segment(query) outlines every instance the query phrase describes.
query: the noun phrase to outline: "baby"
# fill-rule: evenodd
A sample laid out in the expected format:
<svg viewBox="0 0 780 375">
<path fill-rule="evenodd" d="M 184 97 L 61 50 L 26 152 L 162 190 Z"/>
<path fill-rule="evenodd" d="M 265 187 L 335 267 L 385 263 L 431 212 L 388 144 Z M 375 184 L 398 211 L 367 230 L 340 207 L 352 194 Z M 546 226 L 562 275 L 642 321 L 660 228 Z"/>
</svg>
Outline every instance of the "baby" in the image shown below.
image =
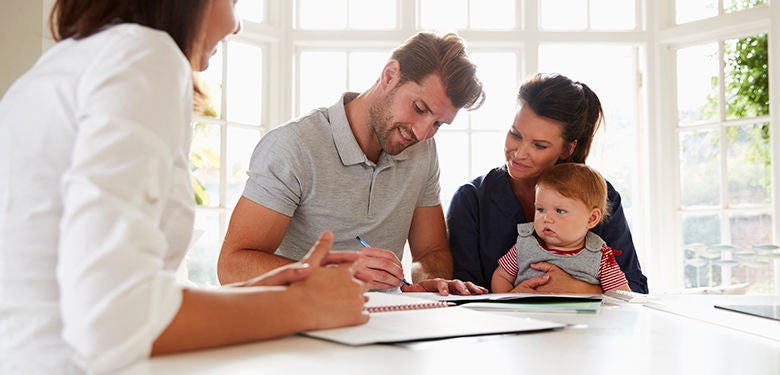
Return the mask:
<svg viewBox="0 0 780 375">
<path fill-rule="evenodd" d="M 574 163 L 561 163 L 541 174 L 536 186 L 534 223 L 518 224 L 518 237 L 515 245 L 498 261 L 499 265 L 493 273 L 491 284 L 493 293 L 511 292 L 521 281 L 544 274 L 529 267 L 533 263 L 544 262 L 554 264 L 573 277 L 591 284 L 600 284 L 603 291 L 617 289 L 630 291 L 625 275 L 616 263 L 612 249 L 597 235 L 589 230 L 603 222 L 608 215 L 606 182 L 598 172 L 584 164 Z"/>
</svg>

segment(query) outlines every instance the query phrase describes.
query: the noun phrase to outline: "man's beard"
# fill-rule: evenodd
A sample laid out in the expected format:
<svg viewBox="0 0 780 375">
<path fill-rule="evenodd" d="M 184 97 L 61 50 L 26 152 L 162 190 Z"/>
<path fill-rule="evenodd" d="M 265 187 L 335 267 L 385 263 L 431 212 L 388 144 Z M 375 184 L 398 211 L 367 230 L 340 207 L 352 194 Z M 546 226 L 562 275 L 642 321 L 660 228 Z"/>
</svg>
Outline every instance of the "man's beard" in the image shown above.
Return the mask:
<svg viewBox="0 0 780 375">
<path fill-rule="evenodd" d="M 408 145 L 400 144 L 391 144 L 391 139 L 394 132 L 398 131 L 399 125 L 394 124 L 394 118 L 392 114 L 388 112 L 398 87 L 397 85 L 380 101 L 371 106 L 369 110 L 369 120 L 372 131 L 376 135 L 382 149 L 386 153 L 392 155 L 396 155 L 417 142 L 416 138 Z M 409 134 L 414 137 L 413 133 L 409 130 Z"/>
</svg>

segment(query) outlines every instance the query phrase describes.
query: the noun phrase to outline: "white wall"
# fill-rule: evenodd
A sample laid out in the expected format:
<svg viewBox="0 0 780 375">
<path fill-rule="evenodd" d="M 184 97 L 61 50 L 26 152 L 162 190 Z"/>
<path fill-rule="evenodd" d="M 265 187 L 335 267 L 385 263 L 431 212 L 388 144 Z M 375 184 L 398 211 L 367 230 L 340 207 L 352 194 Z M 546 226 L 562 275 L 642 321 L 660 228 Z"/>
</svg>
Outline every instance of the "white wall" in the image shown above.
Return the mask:
<svg viewBox="0 0 780 375">
<path fill-rule="evenodd" d="M 49 10 L 54 0 L 0 0 L 0 52 L 0 96 L 4 94 L 10 85 L 35 62 L 42 52 L 51 42 L 46 22 Z"/>
</svg>

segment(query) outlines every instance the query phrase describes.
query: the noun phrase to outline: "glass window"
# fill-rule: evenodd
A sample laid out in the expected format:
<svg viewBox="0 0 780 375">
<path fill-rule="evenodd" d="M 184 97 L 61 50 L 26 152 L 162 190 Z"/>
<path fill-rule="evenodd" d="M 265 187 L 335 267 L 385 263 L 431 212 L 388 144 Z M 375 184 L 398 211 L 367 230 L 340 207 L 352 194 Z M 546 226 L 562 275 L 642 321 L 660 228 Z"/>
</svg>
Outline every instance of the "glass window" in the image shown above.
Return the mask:
<svg viewBox="0 0 780 375">
<path fill-rule="evenodd" d="M 716 43 L 709 44 L 679 49 L 677 53 L 677 102 L 679 122 L 685 124 L 714 120 L 718 118 L 718 84 L 719 80 L 718 47 Z"/>
<path fill-rule="evenodd" d="M 250 21 L 256 23 L 262 23 L 264 20 L 264 13 L 263 9 L 264 5 L 264 0 L 253 0 L 249 1 L 238 1 L 236 4 L 236 8 L 239 15 L 244 21 Z"/>
<path fill-rule="evenodd" d="M 752 36 L 739 39 L 728 40 L 724 42 L 724 54 L 725 68 L 724 81 L 726 92 L 726 113 L 727 119 L 732 119 L 769 115 L 769 91 L 767 34 Z"/>
<path fill-rule="evenodd" d="M 539 0 L 540 18 L 540 24 L 542 29 L 553 30 L 583 30 L 587 28 L 588 24 L 587 16 L 588 12 L 588 2 L 580 0 Z"/>
<path fill-rule="evenodd" d="M 298 26 L 302 29 L 341 29 L 346 28 L 348 15 L 347 8 L 348 0 L 298 0 Z"/>
<path fill-rule="evenodd" d="M 685 285 L 692 287 L 744 284 L 749 293 L 773 293 L 775 273 L 770 265 L 773 254 L 760 250 L 762 246 L 773 242 L 772 233 L 771 139 L 769 117 L 767 38 L 766 33 L 681 49 L 677 50 L 679 124 L 678 131 L 680 170 L 680 187 L 685 265 Z"/>
<path fill-rule="evenodd" d="M 299 100 L 298 115 L 302 115 L 314 109 L 329 106 L 337 100 L 347 88 L 347 52 L 311 52 L 307 51 L 301 53 L 299 58 L 300 64 L 299 73 L 300 81 L 298 95 Z"/>
<path fill-rule="evenodd" d="M 488 30 L 512 29 L 516 27 L 516 2 L 512 0 L 419 0 L 420 18 L 420 28 L 425 29 L 448 30 L 475 29 Z"/>
<path fill-rule="evenodd" d="M 767 4 L 767 0 L 723 0 L 723 8 L 725 13 L 729 13 L 734 12 L 745 10 L 754 7 Z"/>
<path fill-rule="evenodd" d="M 473 29 L 512 29 L 516 27 L 516 2 L 513 0 L 469 0 L 469 18 L 470 22 L 469 27 Z"/>
<path fill-rule="evenodd" d="M 468 15 L 467 0 L 420 0 L 420 27 L 424 29 L 452 30 L 459 29 L 465 29 L 468 24 Z"/>
<path fill-rule="evenodd" d="M 632 30 L 636 28 L 636 1 L 631 0 L 539 0 L 540 18 L 541 29 L 550 30 Z"/>
<path fill-rule="evenodd" d="M 207 70 L 196 75 L 200 85 L 210 98 L 210 106 L 206 112 L 195 117 L 190 158 L 193 186 L 197 205 L 192 244 L 177 274 L 180 282 L 204 286 L 217 284 L 216 263 L 223 240 L 228 218 L 243 190 L 246 179 L 246 172 L 252 152 L 260 136 L 264 113 L 263 105 L 265 45 L 240 35 L 221 43 Z M 261 23 L 264 19 L 264 1 L 239 1 L 237 10 L 244 21 Z"/>
<path fill-rule="evenodd" d="M 717 0 L 675 0 L 676 18 L 676 22 L 680 24 L 706 18 L 714 16 L 718 14 L 717 4 Z"/>
<path fill-rule="evenodd" d="M 637 150 L 639 129 L 638 124 L 637 106 L 639 91 L 638 82 L 637 49 L 633 46 L 586 44 L 544 43 L 539 47 L 539 72 L 561 73 L 575 81 L 583 82 L 594 91 L 601 101 L 604 112 L 604 120 L 591 148 L 587 163 L 600 171 L 614 186 L 621 195 L 623 207 L 629 224 L 635 222 L 636 203 L 633 198 L 637 193 L 636 177 L 635 172 L 639 167 L 639 156 Z"/>
<path fill-rule="evenodd" d="M 393 0 L 297 0 L 298 27 L 302 29 L 332 30 L 345 29 L 392 29 L 397 27 L 397 1 Z"/>
<path fill-rule="evenodd" d="M 227 96 L 229 100 L 227 107 L 227 121 L 248 124 L 259 124 L 261 117 L 262 89 L 263 85 L 262 74 L 263 63 L 262 48 L 241 42 L 228 42 L 227 49 L 229 69 L 227 71 Z"/>
<path fill-rule="evenodd" d="M 722 0 L 722 9 L 718 9 L 719 3 L 717 0 L 675 0 L 675 6 L 676 12 L 675 17 L 677 24 L 680 24 L 712 17 L 723 14 L 736 12 L 767 4 L 767 0 Z"/>
<path fill-rule="evenodd" d="M 681 203 L 683 207 L 718 207 L 720 203 L 720 155 L 719 132 L 711 130 L 692 130 L 690 131 L 681 131 L 679 135 L 680 165 Z"/>
<path fill-rule="evenodd" d="M 440 162 L 441 174 L 440 182 L 442 187 L 441 197 L 443 206 L 447 210 L 452 196 L 458 187 L 477 176 L 485 174 L 493 168 L 501 166 L 504 160 L 503 149 L 506 134 L 513 120 L 516 99 L 518 60 L 516 52 L 471 51 L 470 55 L 477 66 L 477 74 L 483 84 L 483 88 L 486 94 L 486 100 L 482 107 L 474 111 L 461 110 L 452 124 L 444 125 L 436 136 Z"/>
<path fill-rule="evenodd" d="M 771 204 L 771 183 L 769 134 L 769 123 L 762 123 L 727 127 L 726 136 L 728 141 L 727 150 L 728 201 L 730 207 L 759 206 L 765 206 Z"/>
</svg>

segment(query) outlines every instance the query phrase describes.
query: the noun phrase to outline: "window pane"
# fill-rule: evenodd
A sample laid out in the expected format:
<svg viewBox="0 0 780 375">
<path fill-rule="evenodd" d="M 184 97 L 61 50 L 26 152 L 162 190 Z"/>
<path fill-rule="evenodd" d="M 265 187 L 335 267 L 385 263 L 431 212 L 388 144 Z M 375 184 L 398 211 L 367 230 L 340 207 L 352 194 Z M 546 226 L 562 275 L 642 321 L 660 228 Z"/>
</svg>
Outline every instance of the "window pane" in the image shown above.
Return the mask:
<svg viewBox="0 0 780 375">
<path fill-rule="evenodd" d="M 470 24 L 471 29 L 514 29 L 516 24 L 515 19 L 516 11 L 515 6 L 516 2 L 513 0 L 472 0 L 469 2 Z"/>
<path fill-rule="evenodd" d="M 719 268 L 712 262 L 721 258 L 721 251 L 710 248 L 710 245 L 721 243 L 720 228 L 720 219 L 718 215 L 703 214 L 705 215 L 691 214 L 682 217 L 684 247 L 685 287 L 700 287 L 720 284 L 720 277 Z"/>
<path fill-rule="evenodd" d="M 513 120 L 516 101 L 518 84 L 517 75 L 517 56 L 513 53 L 498 53 L 476 52 L 471 54 L 473 62 L 478 66 L 477 74 L 483 85 L 486 95 L 486 100 L 480 108 L 470 113 L 471 129 L 495 129 L 507 131 Z"/>
<path fill-rule="evenodd" d="M 726 90 L 726 115 L 728 119 L 760 116 L 769 114 L 769 90 L 767 34 L 725 41 L 724 43 L 725 61 L 724 83 Z"/>
<path fill-rule="evenodd" d="M 397 0 L 350 0 L 349 5 L 349 27 L 357 29 L 391 29 L 396 28 L 397 24 L 396 8 Z"/>
<path fill-rule="evenodd" d="M 588 2 L 581 0 L 539 0 L 540 22 L 541 29 L 564 30 L 583 30 L 587 28 L 587 10 Z"/>
<path fill-rule="evenodd" d="M 718 119 L 718 74 L 717 43 L 703 45 L 680 49 L 677 53 L 677 93 L 678 115 L 681 124 Z"/>
<path fill-rule="evenodd" d="M 725 13 L 729 13 L 743 10 L 751 8 L 755 6 L 767 4 L 766 0 L 723 0 L 723 5 Z"/>
<path fill-rule="evenodd" d="M 771 204 L 771 152 L 769 142 L 769 123 L 737 126 L 727 128 L 728 146 L 727 172 L 729 191 L 729 206 L 760 205 L 766 205 Z"/>
<path fill-rule="evenodd" d="M 590 28 L 600 30 L 632 30 L 636 27 L 635 4 L 635 0 L 590 0 Z"/>
<path fill-rule="evenodd" d="M 346 89 L 346 53 L 340 52 L 303 52 L 300 56 L 300 82 L 298 115 L 303 115 L 317 108 L 329 106 L 336 102 Z"/>
<path fill-rule="evenodd" d="M 676 8 L 676 22 L 679 24 L 706 18 L 714 16 L 718 14 L 717 6 L 717 0 L 675 0 Z"/>
<path fill-rule="evenodd" d="M 605 118 L 593 143 L 587 163 L 597 169 L 611 182 L 621 195 L 624 208 L 629 223 L 636 221 L 629 215 L 632 211 L 636 186 L 638 163 L 638 111 L 637 106 L 639 91 L 637 84 L 636 48 L 632 46 L 618 46 L 591 44 L 542 44 L 539 50 L 539 70 L 545 72 L 557 72 L 563 74 L 576 81 L 583 82 L 594 91 L 599 98 L 605 113 Z M 611 56 L 604 60 L 602 56 Z"/>
<path fill-rule="evenodd" d="M 772 216 L 759 213 L 745 215 L 736 215 L 729 218 L 730 230 L 734 249 L 730 256 L 733 266 L 731 270 L 731 284 L 742 283 L 749 283 L 749 293 L 773 294 L 773 275 L 772 258 L 767 251 L 757 248 L 758 245 L 772 243 Z"/>
<path fill-rule="evenodd" d="M 734 248 L 721 257 L 721 266 L 724 271 L 727 284 L 737 284 L 748 283 L 748 293 L 773 294 L 773 282 L 772 257 L 766 252 L 761 250 L 756 245 L 772 243 L 772 216 L 765 214 L 757 213 L 753 214 L 735 215 L 729 218 L 729 224 Z"/>
<path fill-rule="evenodd" d="M 389 58 L 391 52 L 354 52 L 349 54 L 349 75 L 348 90 L 355 92 L 363 92 L 372 86 L 376 82 Z"/>
<path fill-rule="evenodd" d="M 226 158 L 226 200 L 225 207 L 232 209 L 242 194 L 247 178 L 247 172 L 250 159 L 254 149 L 260 138 L 260 131 L 256 129 L 249 129 L 230 126 L 227 131 Z"/>
<path fill-rule="evenodd" d="M 683 208 L 698 207 L 714 207 L 720 205 L 720 160 L 719 131 L 694 130 L 692 131 L 681 131 L 679 135 L 680 157 L 681 202 Z"/>
<path fill-rule="evenodd" d="M 440 167 L 441 172 L 440 177 L 441 190 L 440 197 L 442 201 L 442 207 L 446 210 L 453 195 L 457 188 L 469 181 L 468 167 L 469 160 L 468 145 L 468 137 L 467 133 L 458 131 L 439 131 L 435 136 Z"/>
<path fill-rule="evenodd" d="M 188 252 L 183 260 L 180 270 L 180 276 L 200 287 L 219 285 L 216 274 L 216 265 L 223 238 L 220 227 L 219 213 L 198 211 L 195 217 L 194 227 L 203 232 L 200 238 Z"/>
<path fill-rule="evenodd" d="M 248 124 L 259 124 L 261 120 L 262 88 L 262 75 L 263 67 L 262 48 L 255 46 L 237 42 L 229 42 L 228 47 L 228 61 L 229 67 L 227 77 L 227 95 L 229 99 L 229 104 L 227 108 L 227 120 Z"/>
<path fill-rule="evenodd" d="M 299 28 L 306 29 L 342 29 L 347 27 L 347 0 L 298 0 Z"/>
<path fill-rule="evenodd" d="M 426 29 L 450 30 L 457 29 L 465 29 L 467 26 L 467 0 L 420 0 L 420 24 L 421 28 Z"/>
<path fill-rule="evenodd" d="M 262 23 L 264 20 L 264 11 L 263 13 L 264 1 L 262 0 L 245 0 L 243 1 L 237 1 L 236 8 L 238 13 L 243 20 L 245 20 L 258 23 Z"/>
<path fill-rule="evenodd" d="M 193 133 L 193 139 L 191 144 L 190 159 L 192 171 L 193 186 L 195 190 L 196 204 L 204 206 L 210 206 L 214 207 L 219 206 L 220 150 L 220 126 L 201 123 L 195 123 Z"/>
<path fill-rule="evenodd" d="M 207 70 L 197 73 L 198 80 L 202 88 L 208 96 L 209 100 L 209 107 L 203 115 L 207 117 L 217 118 L 221 117 L 222 80 L 222 57 L 223 43 L 220 43 L 218 47 L 215 55 L 211 57 Z"/>
<path fill-rule="evenodd" d="M 504 147 L 508 130 L 508 128 L 502 131 L 476 132 L 472 133 L 471 140 L 472 147 L 471 150 L 471 177 L 474 177 L 486 174 L 492 169 L 503 165 L 505 160 L 504 153 Z"/>
</svg>

